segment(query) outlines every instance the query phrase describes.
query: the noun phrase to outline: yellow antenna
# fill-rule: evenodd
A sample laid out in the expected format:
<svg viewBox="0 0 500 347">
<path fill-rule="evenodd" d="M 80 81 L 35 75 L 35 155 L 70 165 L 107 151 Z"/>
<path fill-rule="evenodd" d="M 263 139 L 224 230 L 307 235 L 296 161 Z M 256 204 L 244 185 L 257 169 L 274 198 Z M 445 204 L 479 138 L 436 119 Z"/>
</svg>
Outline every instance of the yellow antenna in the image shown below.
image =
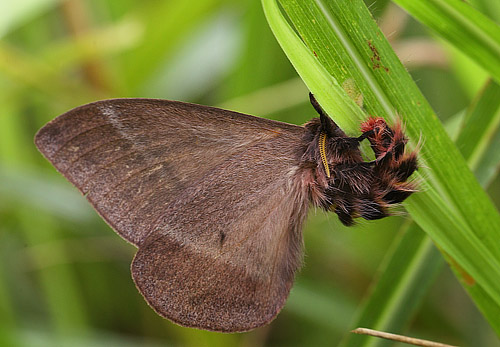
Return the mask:
<svg viewBox="0 0 500 347">
<path fill-rule="evenodd" d="M 328 163 L 326 155 L 326 133 L 322 132 L 321 133 L 319 139 L 319 149 L 321 157 L 325 170 L 327 177 L 330 178 L 330 172 Z"/>
</svg>

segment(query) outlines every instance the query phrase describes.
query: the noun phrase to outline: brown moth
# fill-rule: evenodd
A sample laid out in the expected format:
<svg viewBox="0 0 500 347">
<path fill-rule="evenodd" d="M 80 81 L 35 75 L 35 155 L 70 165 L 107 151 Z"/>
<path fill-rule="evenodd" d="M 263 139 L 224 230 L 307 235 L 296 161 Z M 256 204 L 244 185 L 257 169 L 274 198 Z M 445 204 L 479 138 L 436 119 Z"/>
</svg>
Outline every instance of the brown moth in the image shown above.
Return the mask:
<svg viewBox="0 0 500 347">
<path fill-rule="evenodd" d="M 56 118 L 41 129 L 35 137 L 36 146 L 57 169 L 82 192 L 108 224 L 123 238 L 139 248 L 130 268 L 136 286 L 149 304 L 158 314 L 184 326 L 224 332 L 246 331 L 269 323 L 280 311 L 287 298 L 302 257 L 302 226 L 311 205 L 335 212 L 343 224 L 351 225 L 356 217 L 372 220 L 388 216 L 388 206 L 402 201 L 414 191 L 414 186 L 406 180 L 417 168 L 416 153 L 404 154 L 406 139 L 399 124 L 391 129 L 382 118 L 370 118 L 361 126 L 362 136 L 349 138 L 322 110 L 311 93 L 311 102 L 320 115 L 303 126 L 298 126 L 215 108 L 174 101 L 145 99 L 119 99 L 100 101 L 76 108 Z M 377 160 L 364 162 L 358 144 L 368 138 Z"/>
</svg>

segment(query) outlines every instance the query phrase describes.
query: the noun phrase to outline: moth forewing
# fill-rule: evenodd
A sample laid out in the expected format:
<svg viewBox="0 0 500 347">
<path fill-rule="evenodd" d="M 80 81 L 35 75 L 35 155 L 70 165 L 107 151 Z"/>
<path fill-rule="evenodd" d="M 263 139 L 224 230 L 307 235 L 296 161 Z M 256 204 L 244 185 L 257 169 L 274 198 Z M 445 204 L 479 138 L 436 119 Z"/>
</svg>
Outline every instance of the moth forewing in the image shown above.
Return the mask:
<svg viewBox="0 0 500 347">
<path fill-rule="evenodd" d="M 140 248 L 132 265 L 133 279 L 149 304 L 160 314 L 182 325 L 220 331 L 245 331 L 267 323 L 276 316 L 288 296 L 295 272 L 300 263 L 302 239 L 301 226 L 307 211 L 308 200 L 306 188 L 293 177 L 297 175 L 304 128 L 223 110 L 202 106 L 162 100 L 127 99 L 98 102 L 77 108 L 59 117 L 40 130 L 35 141 L 40 150 L 56 168 L 80 189 L 108 223 L 123 237 Z"/>
</svg>

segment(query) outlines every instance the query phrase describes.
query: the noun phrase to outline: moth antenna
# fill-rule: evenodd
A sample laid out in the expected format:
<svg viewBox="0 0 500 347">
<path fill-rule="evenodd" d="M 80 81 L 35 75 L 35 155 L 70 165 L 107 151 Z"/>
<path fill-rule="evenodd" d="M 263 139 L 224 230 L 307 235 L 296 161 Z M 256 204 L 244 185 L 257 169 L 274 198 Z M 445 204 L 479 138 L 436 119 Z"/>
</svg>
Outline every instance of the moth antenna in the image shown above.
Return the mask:
<svg viewBox="0 0 500 347">
<path fill-rule="evenodd" d="M 309 95 L 310 102 L 311 104 L 319 115 L 326 115 L 324 111 L 321 106 L 320 106 L 313 93 L 310 92 Z"/>
<path fill-rule="evenodd" d="M 309 93 L 310 100 L 311 104 L 319 115 L 320 116 L 321 128 L 329 137 L 339 136 L 335 132 L 340 130 L 340 132 L 343 133 L 338 126 L 326 113 L 322 108 L 312 93 Z"/>
<path fill-rule="evenodd" d="M 327 136 L 325 132 L 321 132 L 319 138 L 319 150 L 321 158 L 327 177 L 330 178 L 330 172 L 328 162 L 326 155 L 326 138 Z"/>
</svg>

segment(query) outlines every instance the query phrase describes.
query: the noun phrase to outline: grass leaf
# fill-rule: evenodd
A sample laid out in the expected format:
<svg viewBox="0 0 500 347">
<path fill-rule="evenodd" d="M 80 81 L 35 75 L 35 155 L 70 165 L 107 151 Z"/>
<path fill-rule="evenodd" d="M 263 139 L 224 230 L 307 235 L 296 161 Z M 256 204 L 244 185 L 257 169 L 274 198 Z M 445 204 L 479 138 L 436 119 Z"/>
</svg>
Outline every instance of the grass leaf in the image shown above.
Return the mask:
<svg viewBox="0 0 500 347">
<path fill-rule="evenodd" d="M 452 44 L 479 64 L 484 69 L 498 82 L 500 82 L 500 27 L 487 17 L 478 11 L 467 2 L 458 0 L 422 0 L 418 1 L 410 0 L 395 0 L 395 2 L 428 27 L 440 36 Z"/>
<path fill-rule="evenodd" d="M 366 117 L 350 96 L 346 86 L 354 84 L 363 97 L 365 110 L 369 113 L 394 121 L 398 118 L 403 119 L 410 142 L 414 145 L 421 141 L 420 159 L 422 167 L 419 171 L 422 191 L 412 196 L 405 205 L 414 219 L 429 235 L 442 251 L 450 257 L 454 266 L 463 270 L 459 272 L 474 279 L 474 285 L 485 291 L 494 302 L 495 311 L 500 305 L 500 249 L 497 244 L 500 237 L 500 216 L 468 168 L 465 161 L 444 130 L 441 124 L 382 34 L 362 1 L 331 1 L 327 3 L 320 0 L 285 0 L 279 1 L 295 28 L 291 28 L 275 0 L 262 0 L 269 23 L 282 47 L 302 78 L 324 108 L 342 128 L 356 135 L 357 124 Z M 475 298 L 477 305 L 482 306 L 481 297 Z M 499 327 L 500 322 L 490 320 L 490 324 Z M 296 35 L 294 29 L 299 33 L 301 39 Z"/>
<path fill-rule="evenodd" d="M 434 281 L 435 275 L 444 263 L 439 253 L 430 240 L 416 224 L 412 223 L 401 239 L 396 240 L 394 250 L 386 258 L 381 270 L 382 274 L 378 280 L 373 290 L 360 310 L 352 328 L 365 327 L 383 331 L 402 332 L 414 314 L 414 310 L 419 304 L 427 290 Z M 466 114 L 462 130 L 456 142 L 471 168 L 478 162 L 482 164 L 474 168 L 476 176 L 483 186 L 488 186 L 492 176 L 481 174 L 497 167 L 500 161 L 485 160 L 489 153 L 499 148 L 488 139 L 500 135 L 499 125 L 491 121 L 496 118 L 500 105 L 500 97 L 492 97 L 499 92 L 499 85 L 493 81 L 489 81 L 477 97 L 476 101 Z M 349 333 L 343 342 L 343 346 L 370 346 L 371 337 Z M 486 293 L 475 287 L 468 288 L 477 292 L 470 295 L 479 299 L 487 305 L 495 307 Z M 483 310 L 485 315 L 494 314 L 489 320 L 495 320 L 500 314 L 491 310 Z M 481 127 L 483 131 L 478 131 L 474 123 L 493 124 L 487 128 Z M 481 151 L 473 150 L 480 147 Z M 471 154 L 478 153 L 476 157 Z"/>
</svg>

